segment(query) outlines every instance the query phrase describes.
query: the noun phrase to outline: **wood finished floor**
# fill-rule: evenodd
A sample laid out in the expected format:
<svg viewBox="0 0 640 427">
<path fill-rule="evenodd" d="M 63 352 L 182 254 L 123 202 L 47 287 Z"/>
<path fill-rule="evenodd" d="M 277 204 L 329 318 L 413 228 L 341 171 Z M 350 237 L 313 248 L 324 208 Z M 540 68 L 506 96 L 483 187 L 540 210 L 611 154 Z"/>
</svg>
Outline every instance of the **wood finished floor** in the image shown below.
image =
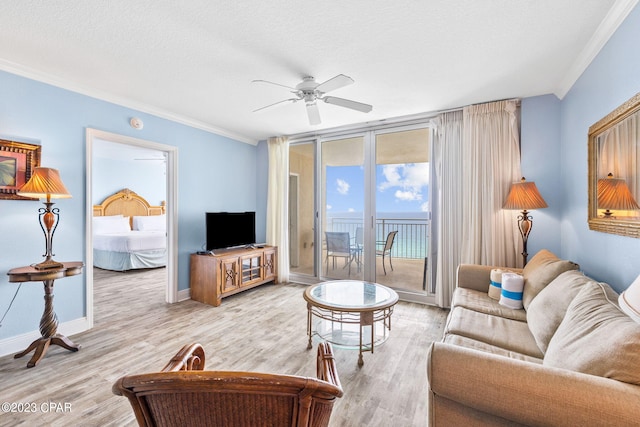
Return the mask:
<svg viewBox="0 0 640 427">
<path fill-rule="evenodd" d="M 136 426 L 133 413 L 127 400 L 112 394 L 111 386 L 118 377 L 126 374 L 158 371 L 184 343 L 201 342 L 207 353 L 207 367 L 211 369 L 255 371 L 315 376 L 315 350 L 306 350 L 306 306 L 302 296 L 305 286 L 296 284 L 266 285 L 223 299 L 222 306 L 215 308 L 191 300 L 169 305 L 164 302 L 164 270 L 117 273 L 95 269 L 95 328 L 73 336 L 72 340 L 83 347 L 75 354 L 54 345 L 37 367 L 26 369 L 31 354 L 16 360 L 11 355 L 0 358 L 1 402 L 35 402 L 37 413 L 0 413 L 0 426 Z M 441 337 L 447 312 L 437 308 L 400 301 L 393 312 L 391 337 L 373 353 L 364 353 L 365 366 L 357 367 L 358 351 L 335 349 L 339 374 L 345 393 L 334 408 L 330 426 L 425 426 L 427 418 L 426 351 L 430 342 Z M 50 402 L 60 405 L 60 412 L 42 410 Z M 64 404 L 70 405 L 70 411 L 64 411 Z"/>
</svg>

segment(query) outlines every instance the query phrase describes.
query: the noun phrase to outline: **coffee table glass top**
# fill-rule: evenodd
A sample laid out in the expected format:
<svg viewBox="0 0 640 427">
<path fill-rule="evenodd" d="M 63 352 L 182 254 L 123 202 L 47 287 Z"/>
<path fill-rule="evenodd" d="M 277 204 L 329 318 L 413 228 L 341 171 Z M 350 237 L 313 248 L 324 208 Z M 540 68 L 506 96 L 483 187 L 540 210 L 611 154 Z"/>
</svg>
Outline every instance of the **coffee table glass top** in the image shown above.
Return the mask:
<svg viewBox="0 0 640 427">
<path fill-rule="evenodd" d="M 378 284 L 369 282 L 352 280 L 340 280 L 324 282 L 309 288 L 305 293 L 305 297 L 313 301 L 314 304 L 348 311 L 358 311 L 363 310 L 368 311 L 391 306 L 395 304 L 398 300 L 398 296 L 396 292 L 385 286 Z"/>
</svg>

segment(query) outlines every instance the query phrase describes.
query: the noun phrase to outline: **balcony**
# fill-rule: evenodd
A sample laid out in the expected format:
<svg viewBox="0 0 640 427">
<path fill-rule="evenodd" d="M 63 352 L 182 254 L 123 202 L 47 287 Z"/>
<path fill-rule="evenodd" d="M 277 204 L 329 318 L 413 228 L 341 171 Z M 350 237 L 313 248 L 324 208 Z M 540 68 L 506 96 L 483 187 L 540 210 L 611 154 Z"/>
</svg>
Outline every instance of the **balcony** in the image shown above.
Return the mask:
<svg viewBox="0 0 640 427">
<path fill-rule="evenodd" d="M 392 271 L 389 262 L 389 258 L 385 256 L 385 269 L 383 269 L 381 257 L 376 257 L 376 282 L 393 288 L 410 292 L 425 293 L 429 288 L 429 282 L 425 269 L 425 263 L 428 251 L 430 220 L 423 218 L 385 218 L 376 221 L 376 242 L 383 242 L 390 231 L 398 231 L 391 252 Z M 351 261 L 351 269 L 349 273 L 349 265 L 344 258 L 336 258 L 335 266 L 331 258 L 327 267 L 326 242 L 322 244 L 322 275 L 332 279 L 363 279 L 363 273 L 359 263 L 360 259 L 355 253 Z M 348 232 L 351 238 L 352 245 L 356 245 L 355 238 L 357 229 L 362 226 L 361 218 L 334 217 L 327 220 L 326 231 Z M 299 266 L 291 269 L 292 272 L 312 274 L 312 269 Z M 375 249 L 382 249 L 384 243 L 379 243 Z"/>
</svg>

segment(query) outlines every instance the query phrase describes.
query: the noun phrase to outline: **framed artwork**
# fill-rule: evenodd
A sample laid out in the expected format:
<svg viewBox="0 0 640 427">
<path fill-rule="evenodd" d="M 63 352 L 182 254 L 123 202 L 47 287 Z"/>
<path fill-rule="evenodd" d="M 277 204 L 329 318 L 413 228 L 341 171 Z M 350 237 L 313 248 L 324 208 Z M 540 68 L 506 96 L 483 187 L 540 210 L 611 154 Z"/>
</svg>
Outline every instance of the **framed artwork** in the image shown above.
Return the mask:
<svg viewBox="0 0 640 427">
<path fill-rule="evenodd" d="M 40 166 L 41 146 L 37 145 L 0 139 L 0 199 L 25 200 L 34 200 L 34 199 L 22 197 L 17 195 L 18 190 L 30 179 L 34 168 Z"/>
</svg>

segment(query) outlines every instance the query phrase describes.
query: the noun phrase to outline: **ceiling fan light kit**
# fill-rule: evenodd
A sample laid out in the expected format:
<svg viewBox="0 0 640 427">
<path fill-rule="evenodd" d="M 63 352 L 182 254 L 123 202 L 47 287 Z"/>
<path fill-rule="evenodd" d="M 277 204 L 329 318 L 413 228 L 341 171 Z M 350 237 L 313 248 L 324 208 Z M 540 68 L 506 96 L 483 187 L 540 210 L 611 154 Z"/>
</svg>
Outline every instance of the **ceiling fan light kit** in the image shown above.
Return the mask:
<svg viewBox="0 0 640 427">
<path fill-rule="evenodd" d="M 322 83 L 318 84 L 313 77 L 309 76 L 304 77 L 302 81 L 294 87 L 289 86 L 264 80 L 254 80 L 253 82 L 267 83 L 287 88 L 297 97 L 283 100 L 254 110 L 254 112 L 260 111 L 277 105 L 290 102 L 294 103 L 303 100 L 305 101 L 308 118 L 311 125 L 317 125 L 321 123 L 320 113 L 317 104 L 318 99 L 326 103 L 366 113 L 370 112 L 373 108 L 371 105 L 347 99 L 324 95 L 327 93 L 354 83 L 354 79 L 342 74 L 340 74 Z"/>
</svg>

